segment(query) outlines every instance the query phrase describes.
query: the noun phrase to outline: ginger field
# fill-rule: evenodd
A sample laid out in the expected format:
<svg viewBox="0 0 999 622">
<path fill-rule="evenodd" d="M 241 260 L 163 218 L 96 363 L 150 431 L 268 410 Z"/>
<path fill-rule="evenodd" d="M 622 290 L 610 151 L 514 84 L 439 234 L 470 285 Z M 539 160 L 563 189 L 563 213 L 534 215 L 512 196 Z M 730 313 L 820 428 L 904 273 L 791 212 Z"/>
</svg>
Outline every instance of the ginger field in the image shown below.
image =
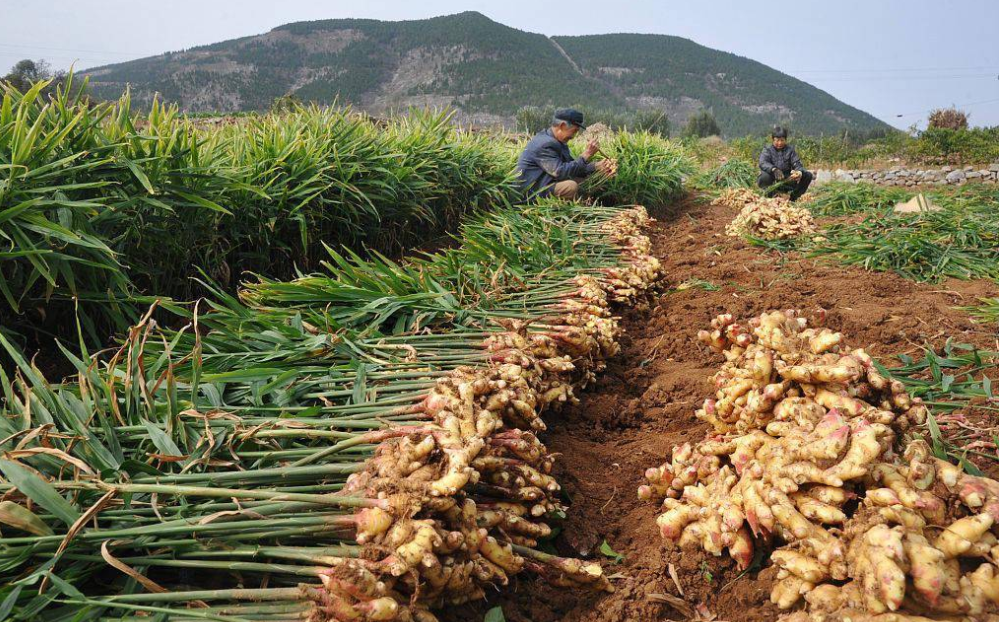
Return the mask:
<svg viewBox="0 0 999 622">
<path fill-rule="evenodd" d="M 65 95 L 6 92 L 0 112 L 0 238 L 4 243 L 0 279 L 0 620 L 418 621 L 819 620 L 987 620 L 999 603 L 999 455 L 994 392 L 999 312 L 999 191 L 983 184 L 927 191 L 938 210 L 903 214 L 892 209 L 914 191 L 829 184 L 794 204 L 756 194 L 752 166 L 738 160 L 698 166 L 690 148 L 648 133 L 612 133 L 601 150 L 618 161 L 618 176 L 592 180 L 587 201 L 521 204 L 511 172 L 517 144 L 453 127 L 447 113 L 414 115 L 380 124 L 345 110 L 304 108 L 206 129 L 159 105 L 147 115 L 133 113 L 128 100 L 91 106 Z"/>
</svg>

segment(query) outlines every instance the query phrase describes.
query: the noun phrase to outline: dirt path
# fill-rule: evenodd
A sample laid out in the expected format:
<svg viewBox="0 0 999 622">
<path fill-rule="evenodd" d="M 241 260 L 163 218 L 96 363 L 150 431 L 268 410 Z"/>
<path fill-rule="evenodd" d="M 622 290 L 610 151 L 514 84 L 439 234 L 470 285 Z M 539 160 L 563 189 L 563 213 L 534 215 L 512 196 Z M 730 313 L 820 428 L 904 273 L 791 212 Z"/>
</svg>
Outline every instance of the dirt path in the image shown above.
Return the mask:
<svg viewBox="0 0 999 622">
<path fill-rule="evenodd" d="M 723 311 L 744 319 L 771 309 L 828 310 L 827 326 L 844 333 L 851 345 L 867 347 L 875 357 L 915 351 L 924 342 L 942 343 L 947 337 L 995 349 L 995 334 L 970 322 L 955 306 L 971 304 L 977 296 L 999 295 L 999 288 L 987 283 L 950 282 L 932 286 L 919 285 L 895 276 L 803 260 L 783 261 L 721 233 L 734 215 L 730 210 L 688 200 L 662 219 L 651 233 L 654 251 L 662 261 L 670 287 L 697 281 L 705 285 L 664 293 L 647 310 L 630 311 L 624 318 L 623 350 L 594 388 L 581 395 L 581 403 L 553 420 L 545 440 L 553 451 L 561 454 L 556 473 L 571 501 L 567 521 L 555 545 L 563 554 L 602 557 L 596 550 L 605 539 L 625 560 L 607 571 L 619 573 L 614 594 L 592 594 L 553 588 L 534 578 L 518 579 L 494 598 L 444 615 L 450 622 L 480 622 L 488 609 L 500 604 L 509 622 L 629 622 L 688 619 L 689 613 L 663 602 L 661 595 L 681 596 L 669 570 L 671 564 L 689 607 L 699 607 L 705 619 L 761 622 L 775 619 L 779 613 L 769 603 L 770 569 L 739 577 L 731 562 L 698 553 L 666 552 L 655 525 L 656 506 L 636 499 L 644 469 L 662 463 L 674 445 L 702 438 L 706 428 L 692 413 L 711 392 L 709 381 L 722 359 L 696 343 L 696 333 Z"/>
</svg>

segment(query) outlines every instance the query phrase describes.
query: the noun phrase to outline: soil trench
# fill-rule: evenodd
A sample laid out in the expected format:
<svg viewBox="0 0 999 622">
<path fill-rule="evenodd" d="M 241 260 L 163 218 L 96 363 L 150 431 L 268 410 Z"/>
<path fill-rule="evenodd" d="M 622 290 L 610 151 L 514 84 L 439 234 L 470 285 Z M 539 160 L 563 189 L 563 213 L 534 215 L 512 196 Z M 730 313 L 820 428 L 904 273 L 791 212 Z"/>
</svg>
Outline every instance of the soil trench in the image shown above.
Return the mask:
<svg viewBox="0 0 999 622">
<path fill-rule="evenodd" d="M 663 463 L 674 445 L 702 439 L 708 428 L 693 416 L 698 405 L 713 392 L 709 380 L 723 359 L 698 343 L 695 334 L 720 313 L 731 313 L 740 321 L 773 309 L 827 310 L 826 326 L 843 333 L 851 347 L 865 347 L 875 358 L 917 352 L 923 343 L 941 344 L 948 338 L 996 350 L 995 331 L 972 322 L 957 306 L 973 304 L 979 296 L 999 296 L 999 288 L 988 282 L 949 281 L 933 285 L 917 284 L 893 274 L 868 272 L 823 261 L 779 257 L 724 235 L 724 228 L 736 214 L 732 209 L 711 205 L 694 197 L 656 217 L 660 219 L 649 234 L 666 276 L 666 290 L 644 309 L 628 310 L 623 318 L 622 350 L 593 387 L 579 395 L 581 403 L 551 418 L 544 440 L 559 457 L 555 472 L 570 502 L 567 519 L 554 545 L 560 554 L 608 560 L 599 550 L 604 540 L 624 560 L 605 564 L 605 571 L 614 576 L 615 593 L 597 594 L 548 586 L 543 580 L 524 575 L 484 601 L 451 610 L 441 617 L 448 622 L 480 622 L 488 610 L 500 605 L 508 622 L 617 622 L 690 619 L 759 622 L 776 619 L 780 612 L 768 602 L 773 572 L 769 567 L 740 575 L 731 560 L 697 552 L 667 551 L 656 526 L 657 503 L 639 501 L 635 495 L 646 468 Z"/>
</svg>

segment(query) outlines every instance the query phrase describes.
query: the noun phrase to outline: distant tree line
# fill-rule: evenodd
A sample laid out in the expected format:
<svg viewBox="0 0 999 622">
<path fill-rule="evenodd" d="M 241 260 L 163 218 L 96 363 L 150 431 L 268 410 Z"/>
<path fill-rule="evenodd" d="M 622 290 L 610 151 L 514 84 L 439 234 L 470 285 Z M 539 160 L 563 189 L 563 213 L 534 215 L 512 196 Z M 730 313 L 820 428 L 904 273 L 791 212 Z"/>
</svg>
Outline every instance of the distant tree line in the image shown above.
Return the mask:
<svg viewBox="0 0 999 622">
<path fill-rule="evenodd" d="M 0 81 L 13 88 L 23 93 L 30 89 L 36 82 L 51 80 L 49 84 L 43 88 L 41 93 L 44 97 L 58 88 L 65 87 L 71 76 L 69 72 L 62 70 L 53 70 L 48 62 L 43 59 L 36 60 L 24 59 L 15 64 L 10 71 Z M 85 87 L 82 80 L 74 80 L 73 89 L 84 89 Z"/>
<path fill-rule="evenodd" d="M 587 125 L 600 123 L 614 130 L 647 131 L 666 138 L 671 136 L 671 124 L 665 110 L 652 108 L 635 110 L 612 110 L 578 107 L 584 114 Z M 518 132 L 535 133 L 552 125 L 555 107 L 526 106 L 521 108 L 516 115 Z M 722 130 L 710 109 L 703 109 L 691 115 L 680 133 L 684 137 L 699 138 L 722 135 Z"/>
<path fill-rule="evenodd" d="M 595 109 L 582 106 L 574 106 L 582 111 L 587 125 L 602 124 L 614 130 L 647 131 L 666 138 L 670 136 L 670 123 L 665 111 L 656 109 L 624 110 Z M 556 107 L 526 106 L 519 109 L 516 115 L 517 131 L 533 134 L 551 126 Z"/>
</svg>

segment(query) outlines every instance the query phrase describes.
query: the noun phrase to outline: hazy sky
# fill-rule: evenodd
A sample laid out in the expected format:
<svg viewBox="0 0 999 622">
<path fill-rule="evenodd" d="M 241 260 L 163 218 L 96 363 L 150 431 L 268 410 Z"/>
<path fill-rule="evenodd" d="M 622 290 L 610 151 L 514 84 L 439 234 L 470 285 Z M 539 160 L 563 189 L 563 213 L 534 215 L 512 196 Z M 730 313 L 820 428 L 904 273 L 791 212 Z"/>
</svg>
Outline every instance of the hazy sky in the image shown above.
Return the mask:
<svg viewBox="0 0 999 622">
<path fill-rule="evenodd" d="M 329 18 L 360 17 L 390 20 L 416 19 L 468 10 L 480 11 L 495 20 L 520 29 L 549 35 L 636 32 L 678 35 L 707 46 L 749 57 L 806 81 L 901 128 L 923 120 L 930 108 L 955 104 L 970 112 L 973 124 L 999 126 L 999 0 L 856 0 L 779 2 L 647 0 L 578 0 L 574 2 L 418 0 L 241 0 L 0 0 L 0 71 L 4 72 L 22 57 L 45 58 L 57 67 L 90 67 L 262 32 L 288 22 Z"/>
</svg>

